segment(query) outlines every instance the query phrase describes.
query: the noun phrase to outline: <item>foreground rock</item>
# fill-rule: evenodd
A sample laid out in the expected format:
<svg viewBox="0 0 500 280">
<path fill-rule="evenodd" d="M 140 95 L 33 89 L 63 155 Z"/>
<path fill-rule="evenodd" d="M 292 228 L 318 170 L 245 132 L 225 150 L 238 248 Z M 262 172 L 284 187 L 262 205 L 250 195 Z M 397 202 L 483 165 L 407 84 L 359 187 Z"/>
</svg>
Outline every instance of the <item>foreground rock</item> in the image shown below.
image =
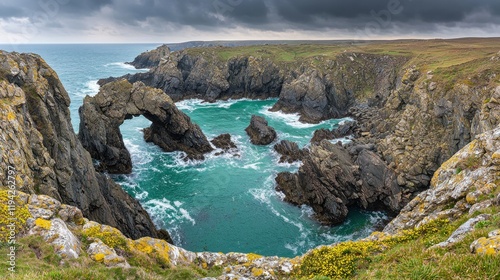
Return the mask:
<svg viewBox="0 0 500 280">
<path fill-rule="evenodd" d="M 15 181 L 17 190 L 32 194 L 45 194 L 65 203 L 79 208 L 87 218 L 119 228 L 127 236 L 138 238 L 144 236 L 158 237 L 159 233 L 145 210 L 118 185 L 104 175 L 96 172 L 93 165 L 92 159 L 75 134 L 70 119 L 69 105 L 70 101 L 68 94 L 54 71 L 38 55 L 30 54 L 7 53 L 0 50 L 0 182 L 7 182 L 7 171 L 15 169 Z"/>
<path fill-rule="evenodd" d="M 262 117 L 253 115 L 250 124 L 245 130 L 250 137 L 252 144 L 257 145 L 268 145 L 276 139 L 277 135 L 276 131 L 271 127 L 269 126 L 267 121 Z"/>
<path fill-rule="evenodd" d="M 125 174 L 132 171 L 131 157 L 124 144 L 119 128 L 124 121 L 135 116 L 143 115 L 153 123 L 149 128 L 144 129 L 144 137 L 147 142 L 153 142 L 167 152 L 178 151 L 183 151 L 187 153 L 188 158 L 203 159 L 203 154 L 212 151 L 210 144 L 205 136 L 197 125 L 192 123 L 189 117 L 180 111 L 169 97 L 159 90 L 147 87 L 139 82 L 132 85 L 127 80 L 121 80 L 104 85 L 95 97 L 85 97 L 83 105 L 80 109 L 80 128 L 79 137 L 83 145 L 90 153 L 93 158 L 100 161 L 99 169 L 111 173 Z"/>
<path fill-rule="evenodd" d="M 42 195 L 29 195 L 19 191 L 16 203 L 16 217 L 20 223 L 18 229 L 24 234 L 17 237 L 30 236 L 40 236 L 48 243 L 54 246 L 57 254 L 61 257 L 63 262 L 69 259 L 86 258 L 110 268 L 130 268 L 129 260 L 131 260 L 142 269 L 149 269 L 143 264 L 160 266 L 165 268 L 186 267 L 196 267 L 200 270 L 216 267 L 223 268 L 222 274 L 218 279 L 236 278 L 241 279 L 278 279 L 287 278 L 299 265 L 299 258 L 293 259 L 274 257 L 266 257 L 255 254 L 231 253 L 191 252 L 170 244 L 164 240 L 148 237 L 133 239 L 128 238 L 116 228 L 94 222 L 82 217 L 81 212 L 78 208 L 63 204 L 53 198 Z M 65 221 L 59 218 L 57 213 L 63 212 L 75 213 L 71 216 L 65 215 Z M 0 200 L 7 198 L 8 192 L 0 189 Z M 41 218 L 41 213 L 53 213 Z M 0 209 L 1 214 L 6 214 L 4 210 Z M 82 253 L 87 251 L 87 256 Z M 0 240 L 4 240 L 2 235 Z M 141 262 L 137 263 L 138 258 Z"/>
<path fill-rule="evenodd" d="M 274 150 L 280 154 L 281 156 L 279 162 L 282 163 L 292 163 L 297 161 L 301 161 L 302 158 L 305 152 L 305 151 L 301 150 L 298 145 L 297 143 L 286 140 L 283 140 L 274 146 Z"/>
<path fill-rule="evenodd" d="M 310 205 L 315 211 L 316 219 L 325 224 L 337 224 L 343 222 L 347 216 L 349 206 L 355 206 L 367 209 L 386 209 L 394 212 L 400 210 L 404 203 L 402 198 L 401 191 L 396 182 L 396 176 L 374 152 L 364 149 L 356 155 L 351 154 L 344 147 L 324 141 L 319 145 L 312 145 L 302 160 L 303 164 L 296 174 L 285 172 L 278 174 L 276 179 L 278 191 L 282 191 L 285 195 L 285 200 L 296 205 Z"/>
</svg>

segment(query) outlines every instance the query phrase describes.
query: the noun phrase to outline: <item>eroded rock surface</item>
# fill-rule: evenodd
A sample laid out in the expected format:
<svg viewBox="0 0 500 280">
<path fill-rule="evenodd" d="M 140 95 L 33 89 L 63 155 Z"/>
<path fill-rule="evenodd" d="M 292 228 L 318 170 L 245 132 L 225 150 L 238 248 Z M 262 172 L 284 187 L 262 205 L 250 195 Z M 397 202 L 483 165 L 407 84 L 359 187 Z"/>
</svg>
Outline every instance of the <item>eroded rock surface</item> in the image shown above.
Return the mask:
<svg viewBox="0 0 500 280">
<path fill-rule="evenodd" d="M 277 135 L 276 131 L 271 127 L 268 124 L 267 120 L 260 116 L 253 115 L 250 124 L 245 130 L 250 137 L 251 142 L 255 145 L 268 145 L 272 143 L 276 139 Z"/>
<path fill-rule="evenodd" d="M 303 164 L 296 174 L 285 172 L 277 175 L 277 189 L 285 194 L 285 200 L 296 205 L 306 204 L 312 206 L 319 221 L 326 224 L 337 224 L 344 221 L 348 213 L 348 207 L 355 205 L 367 209 L 386 209 L 397 212 L 404 204 L 399 187 L 396 182 L 396 176 L 379 157 L 375 152 L 364 149 L 357 154 L 351 154 L 345 147 L 323 140 L 319 145 L 312 145 L 302 160 Z"/>
<path fill-rule="evenodd" d="M 305 151 L 301 150 L 298 145 L 297 143 L 286 140 L 283 140 L 274 146 L 274 150 L 280 154 L 281 156 L 279 162 L 282 163 L 286 162 L 287 163 L 292 163 L 297 161 L 301 161 L 302 158 L 305 152 Z"/>
<path fill-rule="evenodd" d="M 90 219 L 117 227 L 128 236 L 136 238 L 143 236 L 158 236 L 158 232 L 146 211 L 118 185 L 102 174 L 96 172 L 89 154 L 83 147 L 74 132 L 70 119 L 69 107 L 70 101 L 69 96 L 53 69 L 38 55 L 0 52 L 0 182 L 7 182 L 7 171 L 14 167 L 17 190 L 32 194 L 46 194 L 64 203 L 77 207 Z M 50 210 L 39 210 L 40 217 L 49 217 L 56 213 L 57 204 Z"/>
<path fill-rule="evenodd" d="M 479 198 L 487 196 L 495 192 L 498 187 L 498 178 L 500 178 L 500 126 L 479 136 L 442 165 L 432 178 L 430 189 L 421 193 L 402 209 L 401 213 L 385 227 L 384 232 L 392 233 L 426 223 L 439 218 L 455 219 L 468 212 L 470 208 L 482 202 Z"/>
<path fill-rule="evenodd" d="M 141 115 L 152 121 L 151 127 L 144 129 L 144 137 L 146 141 L 155 143 L 167 152 L 178 151 L 183 151 L 187 153 L 188 158 L 203 159 L 203 154 L 212 151 L 210 144 L 198 125 L 192 123 L 189 117 L 177 109 L 172 100 L 160 90 L 144 86 L 144 84 L 139 82 L 132 85 L 127 80 L 120 80 L 104 85 L 95 97 L 85 97 L 83 105 L 80 109 L 80 128 L 79 137 L 83 145 L 90 153 L 93 158 L 100 161 L 98 169 L 112 173 L 124 174 L 132 172 L 132 165 L 130 155 L 124 144 L 119 127 L 126 119 Z"/>
</svg>

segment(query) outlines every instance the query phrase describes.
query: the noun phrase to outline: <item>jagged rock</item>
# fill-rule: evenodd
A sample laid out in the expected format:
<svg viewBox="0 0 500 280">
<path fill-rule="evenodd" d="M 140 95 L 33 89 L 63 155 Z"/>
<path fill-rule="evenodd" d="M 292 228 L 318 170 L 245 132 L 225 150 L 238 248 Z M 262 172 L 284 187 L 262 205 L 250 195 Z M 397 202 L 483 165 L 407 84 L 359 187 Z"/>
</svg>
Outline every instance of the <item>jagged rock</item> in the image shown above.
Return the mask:
<svg viewBox="0 0 500 280">
<path fill-rule="evenodd" d="M 262 117 L 253 115 L 250 124 L 245 130 L 250 137 L 251 142 L 256 145 L 268 145 L 276 139 L 277 135 L 276 131 L 271 127 L 269 126 L 267 121 Z"/>
<path fill-rule="evenodd" d="M 168 152 L 180 150 L 186 152 L 189 158 L 203 159 L 203 154 L 212 151 L 210 144 L 198 126 L 192 123 L 189 117 L 177 109 L 172 100 L 160 90 L 150 88 L 139 82 L 132 85 L 124 79 L 107 84 L 101 88 L 98 94 L 93 97 L 86 96 L 83 105 L 80 109 L 80 128 L 79 137 L 83 145 L 90 153 L 93 158 L 100 161 L 99 169 L 112 173 L 124 174 L 132 171 L 131 157 L 123 142 L 119 127 L 125 120 L 141 114 L 153 122 L 149 128 L 144 129 L 144 137 L 146 141 L 153 142 Z"/>
<path fill-rule="evenodd" d="M 301 160 L 304 152 L 300 149 L 297 143 L 286 140 L 282 140 L 282 141 L 278 143 L 274 146 L 274 150 L 280 154 L 281 156 L 279 162 L 282 163 L 286 162 L 288 163 L 292 163 Z"/>
<path fill-rule="evenodd" d="M 316 123 L 322 120 L 343 115 L 347 112 L 356 97 L 366 100 L 365 92 L 367 88 L 373 89 L 374 96 L 381 97 L 387 95 L 394 83 L 395 77 L 394 70 L 406 62 L 406 58 L 366 54 L 341 54 L 334 60 L 327 60 L 317 57 L 325 67 L 314 67 L 308 60 L 296 67 L 289 68 L 275 63 L 271 59 L 251 56 L 235 57 L 228 60 L 220 60 L 214 49 L 207 48 L 203 54 L 192 54 L 187 50 L 179 52 L 174 52 L 167 56 L 159 59 L 158 67 L 153 68 L 150 72 L 123 76 L 131 82 L 141 81 L 150 86 L 161 89 L 172 97 L 174 101 L 191 98 L 199 98 L 210 101 L 218 99 L 241 98 L 262 99 L 274 97 L 281 98 L 272 110 L 301 114 L 301 121 Z M 156 55 L 160 49 L 149 52 L 152 54 L 141 54 L 137 59 L 142 60 Z M 114 79 L 107 79 L 100 82 L 101 85 Z M 353 55 L 357 57 L 356 61 L 349 60 Z"/>
<path fill-rule="evenodd" d="M 223 134 L 218 136 L 211 141 L 214 145 L 216 147 L 223 150 L 223 151 L 227 151 L 231 149 L 236 149 L 237 147 L 231 140 L 231 135 L 229 134 Z"/>
<path fill-rule="evenodd" d="M 457 230 L 455 230 L 447 240 L 430 247 L 433 248 L 441 247 L 441 248 L 450 246 L 455 244 L 463 240 L 466 236 L 468 234 L 475 229 L 475 227 L 479 222 L 488 220 L 492 216 L 484 214 L 470 219 L 459 227 Z"/>
<path fill-rule="evenodd" d="M 392 170 L 388 168 L 386 164 L 378 155 L 366 149 L 360 152 L 355 163 L 359 168 L 360 175 L 359 177 L 362 182 L 361 190 L 359 197 L 361 204 L 364 208 L 385 208 L 393 212 L 397 212 L 407 203 L 403 199 L 401 190 L 397 182 L 397 176 Z"/>
<path fill-rule="evenodd" d="M 497 188 L 495 183 L 500 177 L 500 169 L 498 164 L 492 158 L 495 152 L 500 149 L 500 126 L 494 130 L 485 133 L 479 136 L 442 165 L 431 180 L 431 189 L 421 193 L 402 209 L 399 215 L 385 227 L 384 232 L 392 234 L 405 229 L 427 223 L 438 218 L 447 218 L 452 220 L 460 216 L 469 211 L 468 207 L 463 207 L 461 201 L 465 201 L 468 196 L 470 202 L 477 203 L 476 192 L 487 194 Z M 451 204 L 453 208 L 449 209 Z"/>
<path fill-rule="evenodd" d="M 168 46 L 167 45 L 163 45 L 151 51 L 147 51 L 142 53 L 135 58 L 133 62 L 127 63 L 137 68 L 152 68 L 157 66 L 161 63 L 162 59 L 166 59 L 170 54 L 170 50 Z"/>
<path fill-rule="evenodd" d="M 323 140 L 333 140 L 337 138 L 340 138 L 348 136 L 354 134 L 354 131 L 357 126 L 357 122 L 355 121 L 343 121 L 338 127 L 338 128 L 332 130 L 324 129 L 320 129 L 315 131 L 313 137 L 310 142 L 313 144 L 318 144 Z"/>
<path fill-rule="evenodd" d="M 97 241 L 90 244 L 87 250 L 88 255 L 95 261 L 104 263 L 108 267 L 115 267 L 130 268 L 130 266 L 124 257 L 117 255 L 116 251 L 105 244 L 101 240 L 97 240 Z"/>
<path fill-rule="evenodd" d="M 118 227 L 129 236 L 137 238 L 143 236 L 158 236 L 157 230 L 146 211 L 118 185 L 102 174 L 96 172 L 91 158 L 76 136 L 71 124 L 69 108 L 70 100 L 68 94 L 56 74 L 39 55 L 11 53 L 0 51 L 0 92 L 2 96 L 0 103 L 0 181 L 7 182 L 6 176 L 10 166 L 14 167 L 16 172 L 16 185 L 20 191 L 32 194 L 37 193 L 46 195 L 81 209 L 84 215 L 90 219 Z M 31 204 L 32 214 L 37 217 L 50 218 L 57 214 L 54 208 L 46 209 Z"/>
<path fill-rule="evenodd" d="M 367 209 L 385 209 L 396 212 L 404 206 L 405 200 L 397 183 L 397 175 L 389 169 L 379 156 L 369 150 L 362 150 L 358 156 L 351 155 L 346 148 L 323 140 L 319 145 L 312 145 L 302 160 L 303 164 L 295 175 L 288 172 L 278 174 L 276 179 L 277 185 L 276 189 L 284 193 L 286 201 L 296 205 L 308 205 L 313 208 L 317 219 L 324 224 L 336 224 L 344 221 L 347 215 L 349 206 L 355 205 Z"/>
</svg>

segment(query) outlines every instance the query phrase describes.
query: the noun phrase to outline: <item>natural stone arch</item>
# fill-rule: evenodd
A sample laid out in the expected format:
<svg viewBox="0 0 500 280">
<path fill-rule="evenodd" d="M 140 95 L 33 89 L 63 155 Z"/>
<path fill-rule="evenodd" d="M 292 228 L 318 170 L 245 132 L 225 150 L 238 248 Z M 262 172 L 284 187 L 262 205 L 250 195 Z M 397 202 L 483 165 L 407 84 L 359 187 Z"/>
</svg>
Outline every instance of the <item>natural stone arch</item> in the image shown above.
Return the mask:
<svg viewBox="0 0 500 280">
<path fill-rule="evenodd" d="M 95 160 L 100 161 L 98 169 L 116 174 L 126 174 L 131 173 L 132 169 L 131 157 L 124 144 L 121 132 L 119 128 L 126 119 L 142 115 L 152 122 L 152 125 L 144 130 L 144 137 L 147 142 L 153 142 L 167 152 L 178 151 L 185 151 L 189 158 L 202 159 L 204 154 L 213 150 L 210 144 L 198 125 L 192 123 L 189 117 L 177 108 L 171 98 L 161 90 L 145 86 L 142 82 L 132 84 L 123 79 L 104 85 L 95 97 L 86 96 L 83 105 L 79 110 L 80 118 L 80 124 L 79 137 L 83 145 Z"/>
</svg>

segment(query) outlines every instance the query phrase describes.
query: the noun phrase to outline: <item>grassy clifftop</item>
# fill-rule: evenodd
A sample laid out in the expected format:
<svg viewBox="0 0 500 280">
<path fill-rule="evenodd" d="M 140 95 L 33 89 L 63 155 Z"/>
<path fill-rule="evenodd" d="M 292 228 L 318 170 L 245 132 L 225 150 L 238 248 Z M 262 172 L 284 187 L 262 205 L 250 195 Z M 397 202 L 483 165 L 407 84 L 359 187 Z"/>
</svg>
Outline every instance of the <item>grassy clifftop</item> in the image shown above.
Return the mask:
<svg viewBox="0 0 500 280">
<path fill-rule="evenodd" d="M 312 59 L 321 57 L 334 59 L 339 53 L 350 52 L 361 52 L 375 54 L 409 56 L 414 58 L 409 62 L 418 66 L 425 66 L 427 70 L 435 70 L 438 68 L 444 68 L 472 61 L 478 59 L 490 57 L 499 51 L 500 42 L 500 38 L 488 38 L 482 39 L 424 40 L 374 41 L 343 43 L 335 45 L 313 44 L 299 44 L 229 47 L 192 48 L 186 50 L 187 53 L 195 55 L 204 53 L 208 54 L 212 52 L 216 53 L 219 59 L 224 60 L 240 56 L 252 56 L 272 59 L 273 61 L 293 63 L 302 60 Z"/>
</svg>

